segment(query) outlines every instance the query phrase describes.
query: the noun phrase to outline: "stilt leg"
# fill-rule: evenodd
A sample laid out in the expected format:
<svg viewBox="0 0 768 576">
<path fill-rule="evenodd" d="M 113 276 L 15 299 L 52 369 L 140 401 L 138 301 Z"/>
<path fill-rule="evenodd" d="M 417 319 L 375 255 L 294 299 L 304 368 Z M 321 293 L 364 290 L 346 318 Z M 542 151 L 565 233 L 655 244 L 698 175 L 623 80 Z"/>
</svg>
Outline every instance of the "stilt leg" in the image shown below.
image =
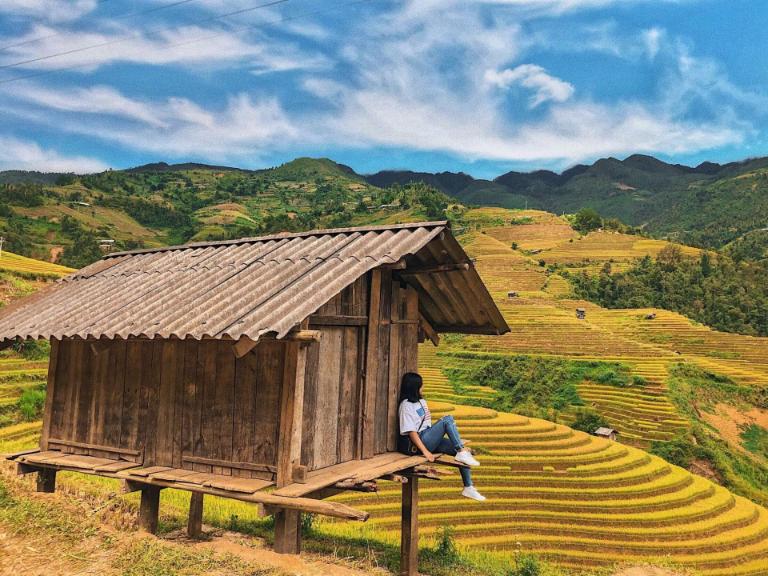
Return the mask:
<svg viewBox="0 0 768 576">
<path fill-rule="evenodd" d="M 402 485 L 401 540 L 401 553 L 400 576 L 418 576 L 418 476 L 408 475 L 408 482 Z"/>
<path fill-rule="evenodd" d="M 56 470 L 50 469 L 42 468 L 38 470 L 37 479 L 37 492 L 50 493 L 55 492 L 56 478 Z"/>
<path fill-rule="evenodd" d="M 203 503 L 203 499 L 204 495 L 201 493 L 191 492 L 190 504 L 187 529 L 187 533 L 190 538 L 197 538 L 201 535 L 202 531 Z"/>
<path fill-rule="evenodd" d="M 159 508 L 160 488 L 156 486 L 144 486 L 141 490 L 141 496 L 139 514 L 139 527 L 143 530 L 152 534 L 156 533 L 158 525 Z"/>
<path fill-rule="evenodd" d="M 274 548 L 276 552 L 283 554 L 299 554 L 301 550 L 301 512 L 294 510 L 289 510 L 281 509 L 275 516 L 275 541 Z"/>
</svg>

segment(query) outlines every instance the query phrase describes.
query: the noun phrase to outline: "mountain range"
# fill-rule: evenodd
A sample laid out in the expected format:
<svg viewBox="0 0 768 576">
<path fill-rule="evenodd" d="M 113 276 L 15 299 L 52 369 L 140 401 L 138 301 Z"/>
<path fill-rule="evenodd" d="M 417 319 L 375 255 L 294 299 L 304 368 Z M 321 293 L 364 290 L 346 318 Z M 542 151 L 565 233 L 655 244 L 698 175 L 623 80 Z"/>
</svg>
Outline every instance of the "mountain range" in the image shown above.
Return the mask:
<svg viewBox="0 0 768 576">
<path fill-rule="evenodd" d="M 583 208 L 594 208 L 604 217 L 617 218 L 628 224 L 644 228 L 653 234 L 670 235 L 684 242 L 709 247 L 720 247 L 751 231 L 768 227 L 768 158 L 758 158 L 724 164 L 705 162 L 695 167 L 667 163 L 651 156 L 636 154 L 622 160 L 611 158 L 601 159 L 590 165 L 577 165 L 559 174 L 548 170 L 528 172 L 508 172 L 490 180 L 476 179 L 465 173 L 431 173 L 404 171 L 382 171 L 365 177 L 368 182 L 380 187 L 418 181 L 431 185 L 465 203 L 513 208 L 538 208 L 558 213 L 571 213 Z"/>
<path fill-rule="evenodd" d="M 248 204 L 252 218 L 259 199 L 279 191 L 282 206 L 303 204 L 302 198 L 289 195 L 313 195 L 318 181 L 326 182 L 321 191 L 325 202 L 328 198 L 328 185 L 335 186 L 337 200 L 348 205 L 358 202 L 371 191 L 413 183 L 423 183 L 464 204 L 498 206 L 509 208 L 535 208 L 558 213 L 573 213 L 583 208 L 593 208 L 605 218 L 615 218 L 655 236 L 667 237 L 684 243 L 711 248 L 721 248 L 750 234 L 750 243 L 768 244 L 768 158 L 757 158 L 724 164 L 704 162 L 694 167 L 667 163 L 651 156 L 636 154 L 623 159 L 603 158 L 590 165 L 576 165 L 560 173 L 544 170 L 528 172 L 508 172 L 490 180 L 475 178 L 463 172 L 419 172 L 403 170 L 386 170 L 371 174 L 358 174 L 351 168 L 328 159 L 300 158 L 274 168 L 255 170 L 195 163 L 169 164 L 161 162 L 95 175 L 82 176 L 16 171 L 0 172 L 0 183 L 31 183 L 46 187 L 66 198 L 91 198 L 98 191 L 95 200 L 103 206 L 119 210 L 129 205 L 136 217 L 136 202 L 142 201 L 141 210 L 153 203 L 184 210 L 194 215 L 227 201 Z M 49 216 L 51 210 L 26 210 L 26 216 Z M 182 195 L 175 175 L 185 181 L 185 191 Z M 154 228 L 146 216 L 139 221 Z M 237 220 L 245 224 L 249 214 Z"/>
</svg>

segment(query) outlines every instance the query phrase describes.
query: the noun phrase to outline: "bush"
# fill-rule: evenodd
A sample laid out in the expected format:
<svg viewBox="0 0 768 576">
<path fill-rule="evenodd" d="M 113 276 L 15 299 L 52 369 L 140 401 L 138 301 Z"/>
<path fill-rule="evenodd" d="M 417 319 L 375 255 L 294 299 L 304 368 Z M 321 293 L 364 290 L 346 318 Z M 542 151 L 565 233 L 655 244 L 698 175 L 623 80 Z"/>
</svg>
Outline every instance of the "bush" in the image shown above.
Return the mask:
<svg viewBox="0 0 768 576">
<path fill-rule="evenodd" d="M 46 396 L 46 391 L 44 387 L 27 389 L 22 394 L 18 401 L 18 408 L 24 421 L 34 421 L 40 418 L 42 414 Z"/>
<path fill-rule="evenodd" d="M 579 410 L 575 419 L 571 425 L 571 428 L 592 434 L 596 430 L 601 427 L 607 427 L 609 424 L 605 418 L 596 412 L 589 410 Z"/>
<path fill-rule="evenodd" d="M 514 569 L 508 572 L 508 576 L 542 576 L 543 572 L 541 564 L 536 556 L 529 554 L 517 554 L 515 557 L 515 565 Z"/>
<path fill-rule="evenodd" d="M 13 344 L 13 349 L 23 357 L 28 360 L 42 360 L 48 357 L 50 350 L 50 345 L 48 341 L 44 340 L 24 340 Z"/>
<path fill-rule="evenodd" d="M 442 562 L 447 565 L 455 564 L 460 560 L 460 555 L 455 542 L 454 532 L 453 527 L 444 524 L 439 531 L 435 548 L 435 555 Z"/>
<path fill-rule="evenodd" d="M 695 448 L 690 441 L 685 436 L 679 435 L 669 441 L 656 441 L 652 442 L 649 452 L 664 459 L 670 463 L 684 468 L 688 468 L 696 455 Z"/>
</svg>

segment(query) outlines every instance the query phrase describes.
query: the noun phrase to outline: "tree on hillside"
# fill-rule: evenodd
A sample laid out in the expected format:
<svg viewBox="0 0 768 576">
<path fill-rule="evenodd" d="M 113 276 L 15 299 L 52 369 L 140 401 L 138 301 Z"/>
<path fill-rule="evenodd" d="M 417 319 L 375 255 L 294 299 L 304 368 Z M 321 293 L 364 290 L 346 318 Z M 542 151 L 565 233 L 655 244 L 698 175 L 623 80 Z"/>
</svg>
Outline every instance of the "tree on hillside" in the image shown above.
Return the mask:
<svg viewBox="0 0 768 576">
<path fill-rule="evenodd" d="M 573 227 L 578 231 L 584 233 L 599 229 L 603 226 L 603 221 L 598 212 L 591 208 L 583 208 L 575 214 L 573 221 Z"/>
</svg>

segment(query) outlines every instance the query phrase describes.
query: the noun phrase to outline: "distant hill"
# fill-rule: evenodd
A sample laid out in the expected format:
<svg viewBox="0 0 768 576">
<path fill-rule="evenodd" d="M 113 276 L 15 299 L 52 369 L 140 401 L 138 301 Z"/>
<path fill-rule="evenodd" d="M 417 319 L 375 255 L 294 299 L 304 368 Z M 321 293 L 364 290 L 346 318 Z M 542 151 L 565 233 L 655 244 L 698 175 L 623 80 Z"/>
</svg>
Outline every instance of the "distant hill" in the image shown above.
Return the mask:
<svg viewBox="0 0 768 576">
<path fill-rule="evenodd" d="M 651 156 L 636 154 L 622 160 L 611 158 L 601 159 L 590 165 L 577 165 L 559 174 L 545 170 L 530 172 L 507 172 L 490 181 L 475 179 L 465 174 L 384 171 L 365 177 L 371 184 L 382 185 L 419 181 L 430 185 L 467 203 L 514 208 L 537 208 L 559 213 L 573 213 L 584 207 L 593 208 L 605 217 L 613 217 L 635 226 L 642 226 L 652 233 L 671 236 L 700 246 L 718 248 L 752 231 L 768 226 L 768 158 L 759 158 L 725 164 L 705 162 L 695 167 L 667 163 Z"/>
<path fill-rule="evenodd" d="M 166 172 L 183 171 L 200 170 L 223 171 L 248 171 L 243 169 L 224 166 L 211 165 L 199 163 L 185 163 L 169 164 L 165 162 L 155 162 L 127 169 L 124 171 L 130 173 L 153 172 Z"/>
<path fill-rule="evenodd" d="M 88 258 L 96 254 L 92 244 L 99 239 L 115 240 L 115 247 L 126 248 L 248 235 L 269 231 L 423 217 L 446 217 L 439 207 L 454 204 L 540 209 L 559 214 L 574 213 L 585 207 L 595 208 L 603 217 L 616 218 L 651 234 L 702 247 L 719 249 L 768 226 L 768 157 L 721 165 L 707 161 L 695 167 L 670 164 L 650 156 L 634 154 L 625 159 L 603 158 L 590 165 L 577 165 L 559 174 L 548 170 L 504 173 L 492 180 L 477 179 L 463 172 L 382 171 L 371 175 L 358 175 L 352 168 L 327 158 L 300 158 L 272 168 L 253 170 L 198 163 L 157 163 L 87 175 L 14 171 L 0 172 L 0 234 L 5 235 L 9 250 L 47 260 L 75 241 L 83 229 L 93 235 Z M 760 254 L 752 237 L 738 249 L 740 255 Z M 401 187 L 416 184 L 424 187 L 417 193 L 403 193 Z"/>
<path fill-rule="evenodd" d="M 62 177 L 69 177 L 73 174 L 53 173 L 46 173 L 34 171 L 10 170 L 6 171 L 0 171 L 0 184 L 11 183 L 30 183 L 50 185 L 54 184 Z"/>
<path fill-rule="evenodd" d="M 43 260 L 58 258 L 61 263 L 78 268 L 100 257 L 104 248 L 120 250 L 196 241 L 225 239 L 283 231 L 444 218 L 446 208 L 456 202 L 447 195 L 420 183 L 402 188 L 382 188 L 369 183 L 351 168 L 328 159 L 298 158 L 279 166 L 258 171 L 194 163 L 175 164 L 155 163 L 124 170 L 113 170 L 87 175 L 38 175 L 27 173 L 8 173 L 14 177 L 0 184 L 0 235 L 4 236 L 7 250 Z"/>
</svg>

